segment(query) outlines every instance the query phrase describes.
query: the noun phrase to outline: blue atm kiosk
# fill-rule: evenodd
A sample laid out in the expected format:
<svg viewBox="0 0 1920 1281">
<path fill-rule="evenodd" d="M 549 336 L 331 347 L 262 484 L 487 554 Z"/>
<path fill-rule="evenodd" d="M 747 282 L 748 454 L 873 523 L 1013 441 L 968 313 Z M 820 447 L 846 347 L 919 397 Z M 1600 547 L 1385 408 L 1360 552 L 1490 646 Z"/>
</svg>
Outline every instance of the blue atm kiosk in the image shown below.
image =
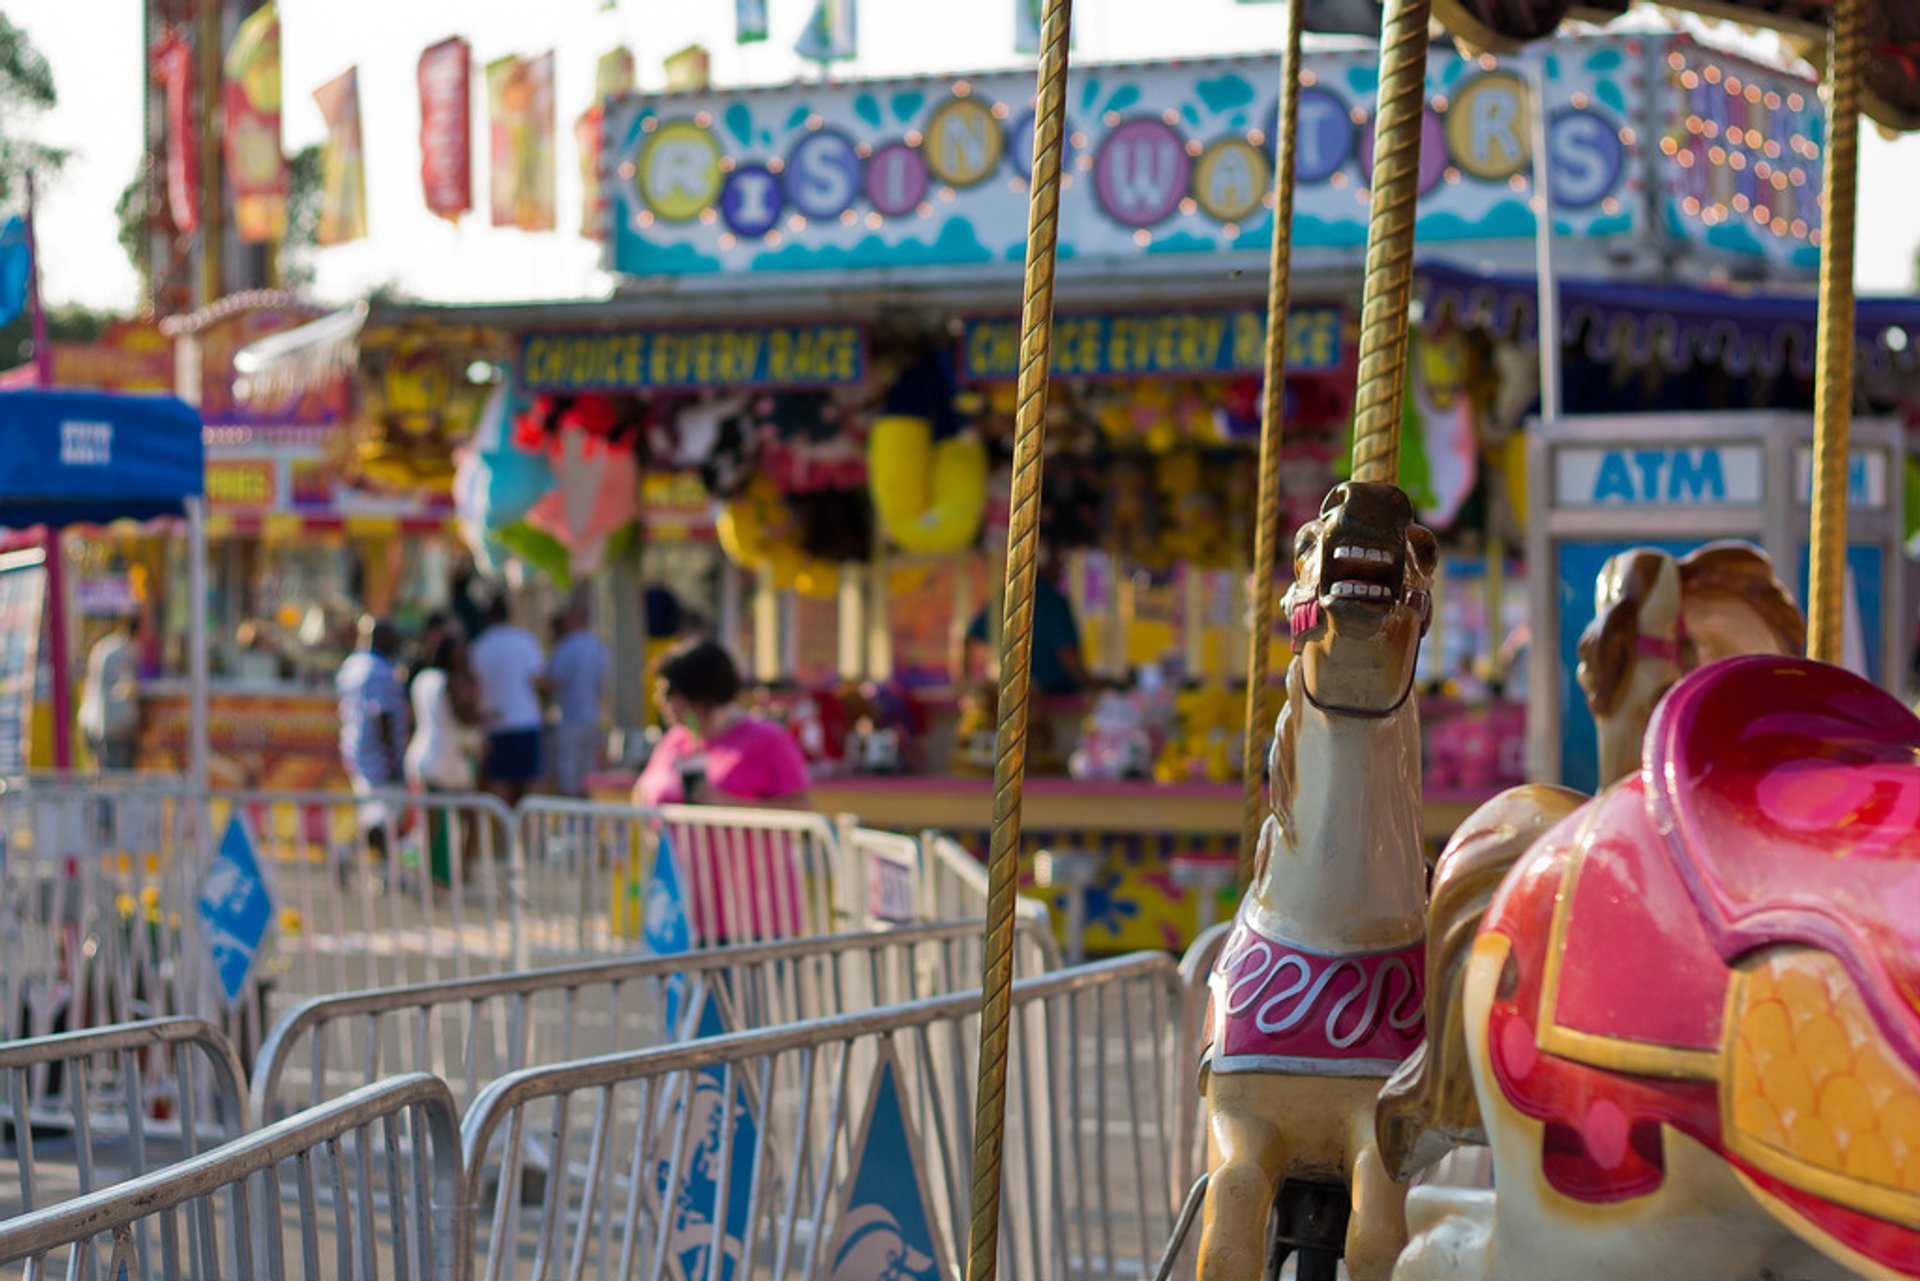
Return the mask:
<svg viewBox="0 0 1920 1281">
<path fill-rule="evenodd" d="M 1575 678 L 1577 639 L 1594 617 L 1594 587 L 1600 566 L 1614 554 L 1641 545 L 1681 554 L 1717 539 L 1746 539 L 1766 549 L 1780 578 L 1802 603 L 1806 600 L 1813 419 L 1803 414 L 1740 413 L 1700 415 L 1581 416 L 1530 425 L 1528 571 L 1533 640 L 1528 689 L 1530 777 L 1591 791 L 1597 779 L 1597 744 L 1594 727 Z M 1846 665 L 1891 688 L 1899 689 L 1905 671 L 1901 501 L 1904 464 L 1898 424 L 1856 419 L 1851 432 Z"/>
</svg>

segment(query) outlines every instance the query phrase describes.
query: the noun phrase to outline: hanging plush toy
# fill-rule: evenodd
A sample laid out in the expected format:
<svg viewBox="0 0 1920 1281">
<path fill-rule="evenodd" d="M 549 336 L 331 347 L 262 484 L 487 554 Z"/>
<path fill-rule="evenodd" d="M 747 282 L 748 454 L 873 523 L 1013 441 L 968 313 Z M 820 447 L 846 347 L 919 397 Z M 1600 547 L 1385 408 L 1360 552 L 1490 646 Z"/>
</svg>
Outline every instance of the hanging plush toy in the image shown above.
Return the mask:
<svg viewBox="0 0 1920 1281">
<path fill-rule="evenodd" d="M 934 443 L 932 424 L 922 417 L 888 416 L 877 419 L 869 430 L 869 486 L 875 514 L 891 542 L 908 553 L 947 554 L 967 548 L 977 540 L 986 508 L 988 467 L 985 446 L 973 433 L 962 433 Z"/>
<path fill-rule="evenodd" d="M 769 573 L 777 590 L 796 590 L 810 597 L 830 597 L 838 591 L 838 566 L 808 555 L 802 544 L 803 529 L 790 506 L 769 477 L 757 475 L 723 506 L 715 528 L 723 550 L 735 564 L 752 571 Z"/>
</svg>

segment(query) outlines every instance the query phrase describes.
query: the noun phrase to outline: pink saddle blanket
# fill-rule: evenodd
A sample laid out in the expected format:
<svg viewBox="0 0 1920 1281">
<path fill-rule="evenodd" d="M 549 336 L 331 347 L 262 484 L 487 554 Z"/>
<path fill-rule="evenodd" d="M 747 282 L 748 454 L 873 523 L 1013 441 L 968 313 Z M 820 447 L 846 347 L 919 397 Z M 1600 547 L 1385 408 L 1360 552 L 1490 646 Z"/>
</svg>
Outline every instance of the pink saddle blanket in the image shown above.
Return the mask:
<svg viewBox="0 0 1920 1281">
<path fill-rule="evenodd" d="M 1722 960 L 1730 964 L 1759 945 L 1798 943 L 1828 951 L 1847 969 L 1896 1054 L 1920 1070 L 1920 720 L 1890 695 L 1842 669 L 1798 659 L 1753 657 L 1716 663 L 1689 676 L 1666 697 L 1649 726 L 1645 752 L 1648 810 Z"/>
</svg>

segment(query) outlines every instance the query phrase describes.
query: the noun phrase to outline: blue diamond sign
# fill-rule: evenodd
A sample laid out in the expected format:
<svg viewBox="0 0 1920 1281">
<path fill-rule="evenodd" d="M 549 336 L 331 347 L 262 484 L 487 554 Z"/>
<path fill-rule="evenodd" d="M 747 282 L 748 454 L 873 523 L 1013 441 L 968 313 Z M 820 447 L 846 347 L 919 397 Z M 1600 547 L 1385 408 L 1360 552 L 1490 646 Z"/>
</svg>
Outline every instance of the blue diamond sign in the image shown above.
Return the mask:
<svg viewBox="0 0 1920 1281">
<path fill-rule="evenodd" d="M 240 815 L 236 813 L 202 879 L 197 906 L 200 927 L 222 991 L 229 1003 L 236 1001 L 244 988 L 273 918 L 272 899 L 253 839 Z"/>
</svg>

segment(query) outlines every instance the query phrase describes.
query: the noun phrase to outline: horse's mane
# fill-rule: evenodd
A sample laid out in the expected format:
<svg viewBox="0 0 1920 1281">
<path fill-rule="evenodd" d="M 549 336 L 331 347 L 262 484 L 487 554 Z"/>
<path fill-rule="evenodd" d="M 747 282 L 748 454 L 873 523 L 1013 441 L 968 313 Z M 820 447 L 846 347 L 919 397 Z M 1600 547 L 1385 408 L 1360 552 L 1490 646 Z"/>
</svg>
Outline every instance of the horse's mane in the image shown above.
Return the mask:
<svg viewBox="0 0 1920 1281">
<path fill-rule="evenodd" d="M 1801 654 L 1805 650 L 1806 624 L 1804 616 L 1783 585 L 1775 578 L 1771 562 L 1752 546 L 1736 542 L 1719 542 L 1702 547 L 1680 560 L 1678 568 L 1681 578 L 1683 609 L 1686 601 L 1728 596 L 1750 607 L 1769 631 L 1783 654 Z"/>
<path fill-rule="evenodd" d="M 1289 664 L 1285 681 L 1285 702 L 1278 716 L 1268 761 L 1268 776 L 1271 811 L 1279 831 L 1262 833 L 1254 874 L 1255 882 L 1264 877 L 1272 841 L 1282 837 L 1292 841 L 1294 834 L 1294 806 L 1298 783 L 1297 753 L 1300 709 L 1305 704 L 1304 679 L 1301 664 L 1297 661 Z"/>
</svg>

